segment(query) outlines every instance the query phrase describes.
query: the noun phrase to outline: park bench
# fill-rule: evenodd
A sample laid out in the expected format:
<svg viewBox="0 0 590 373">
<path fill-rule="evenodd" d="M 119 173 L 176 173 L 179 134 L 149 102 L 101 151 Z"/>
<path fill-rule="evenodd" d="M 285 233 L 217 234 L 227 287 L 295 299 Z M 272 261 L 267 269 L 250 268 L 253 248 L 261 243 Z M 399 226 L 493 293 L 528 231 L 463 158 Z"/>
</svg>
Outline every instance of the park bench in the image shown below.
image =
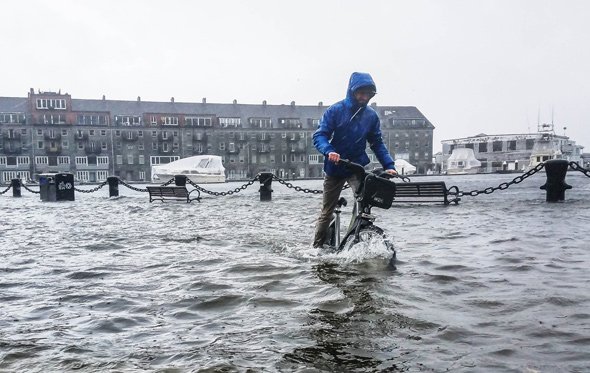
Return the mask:
<svg viewBox="0 0 590 373">
<path fill-rule="evenodd" d="M 181 200 L 185 201 L 189 203 L 194 200 L 200 201 L 200 193 L 196 188 L 189 192 L 184 186 L 147 186 L 147 190 L 149 194 L 150 203 L 155 200 L 160 200 L 164 203 L 164 200 Z M 191 198 L 191 194 L 196 191 L 197 193 L 197 197 Z"/>
<path fill-rule="evenodd" d="M 457 205 L 460 199 L 456 194 L 458 193 L 457 187 L 452 187 L 447 190 L 445 183 L 441 181 L 438 182 L 434 181 L 432 182 L 417 182 L 395 183 L 396 188 L 393 202 L 425 202 L 441 202 L 447 205 L 453 202 Z"/>
</svg>

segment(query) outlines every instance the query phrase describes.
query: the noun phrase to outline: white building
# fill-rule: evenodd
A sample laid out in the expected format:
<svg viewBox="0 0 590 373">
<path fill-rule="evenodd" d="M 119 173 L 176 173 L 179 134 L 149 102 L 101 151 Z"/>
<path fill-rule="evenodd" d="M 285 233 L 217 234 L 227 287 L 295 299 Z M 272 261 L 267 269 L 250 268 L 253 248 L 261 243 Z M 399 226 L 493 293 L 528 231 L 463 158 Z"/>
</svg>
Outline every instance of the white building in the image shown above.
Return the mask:
<svg viewBox="0 0 590 373">
<path fill-rule="evenodd" d="M 544 124 L 539 126 L 539 132 L 524 134 L 504 134 L 494 135 L 480 134 L 471 137 L 445 140 L 441 142 L 443 146 L 442 156 L 437 159 L 442 172 L 446 172 L 448 160 L 455 149 L 462 148 L 468 148 L 473 150 L 476 159 L 481 162 L 478 172 L 483 173 L 489 173 L 503 171 L 523 172 L 539 163 L 552 159 L 565 159 L 569 161 L 581 162 L 581 158 L 583 146 L 577 144 L 568 137 L 563 135 L 556 135 L 553 130 L 553 125 Z"/>
</svg>

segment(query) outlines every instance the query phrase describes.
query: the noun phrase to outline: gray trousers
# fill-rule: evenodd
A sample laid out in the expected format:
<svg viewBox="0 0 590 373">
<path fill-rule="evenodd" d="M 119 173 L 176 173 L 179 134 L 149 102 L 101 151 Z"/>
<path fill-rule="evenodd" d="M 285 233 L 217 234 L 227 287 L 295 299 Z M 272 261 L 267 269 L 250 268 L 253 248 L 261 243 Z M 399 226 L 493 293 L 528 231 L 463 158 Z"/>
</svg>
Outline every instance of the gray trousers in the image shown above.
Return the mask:
<svg viewBox="0 0 590 373">
<path fill-rule="evenodd" d="M 327 238 L 326 236 L 331 221 L 333 217 L 333 212 L 336 206 L 343 187 L 346 182 L 348 182 L 354 190 L 359 184 L 358 179 L 352 176 L 347 178 L 334 177 L 325 175 L 323 189 L 323 198 L 321 211 L 316 225 L 316 229 L 313 244 L 314 247 L 322 247 Z"/>
</svg>

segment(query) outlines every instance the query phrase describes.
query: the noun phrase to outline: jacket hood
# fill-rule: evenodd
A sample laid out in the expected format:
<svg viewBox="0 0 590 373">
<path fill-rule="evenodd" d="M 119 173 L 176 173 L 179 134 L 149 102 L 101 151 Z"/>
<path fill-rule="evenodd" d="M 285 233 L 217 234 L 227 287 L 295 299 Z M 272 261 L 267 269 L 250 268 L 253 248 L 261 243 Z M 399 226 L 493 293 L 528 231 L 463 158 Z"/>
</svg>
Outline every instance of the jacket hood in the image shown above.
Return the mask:
<svg viewBox="0 0 590 373">
<path fill-rule="evenodd" d="M 365 87 L 372 87 L 376 92 L 376 86 L 371 75 L 367 73 L 357 72 L 352 72 L 349 82 L 346 99 L 350 106 L 354 107 L 358 107 L 358 103 L 354 97 L 354 92 L 360 88 Z"/>
</svg>

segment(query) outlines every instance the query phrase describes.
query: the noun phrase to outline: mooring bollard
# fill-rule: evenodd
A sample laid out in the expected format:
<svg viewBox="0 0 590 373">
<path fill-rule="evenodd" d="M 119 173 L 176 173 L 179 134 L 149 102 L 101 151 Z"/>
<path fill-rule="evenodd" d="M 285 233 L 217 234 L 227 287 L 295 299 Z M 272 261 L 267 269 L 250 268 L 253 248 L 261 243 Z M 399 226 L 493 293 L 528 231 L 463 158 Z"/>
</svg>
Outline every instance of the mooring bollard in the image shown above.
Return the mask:
<svg viewBox="0 0 590 373">
<path fill-rule="evenodd" d="M 187 175 L 175 175 L 174 177 L 175 181 L 175 185 L 178 186 L 186 186 Z"/>
<path fill-rule="evenodd" d="M 260 196 L 260 201 L 271 201 L 272 199 L 272 190 L 271 186 L 273 177 L 273 173 L 260 173 L 259 177 L 260 185 L 260 190 L 259 188 Z"/>
<path fill-rule="evenodd" d="M 119 195 L 119 178 L 116 176 L 111 176 L 106 178 L 109 185 L 109 197 L 118 197 Z"/>
<path fill-rule="evenodd" d="M 539 188 L 545 190 L 546 190 L 546 202 L 556 202 L 565 200 L 565 190 L 573 188 L 571 186 L 565 183 L 565 177 L 570 163 L 566 160 L 547 160 L 544 167 L 546 171 L 547 180 L 545 184 Z"/>
<path fill-rule="evenodd" d="M 19 179 L 11 179 L 11 185 L 13 192 L 13 197 L 21 197 L 21 180 Z"/>
</svg>

